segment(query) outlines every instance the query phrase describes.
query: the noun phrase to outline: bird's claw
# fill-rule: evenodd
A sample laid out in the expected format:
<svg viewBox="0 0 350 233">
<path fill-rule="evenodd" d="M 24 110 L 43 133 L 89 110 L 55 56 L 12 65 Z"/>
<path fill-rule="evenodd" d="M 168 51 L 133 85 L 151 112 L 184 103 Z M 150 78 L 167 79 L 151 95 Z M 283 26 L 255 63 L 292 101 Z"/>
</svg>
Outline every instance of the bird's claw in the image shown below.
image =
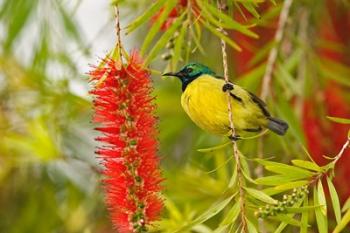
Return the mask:
<svg viewBox="0 0 350 233">
<path fill-rule="evenodd" d="M 232 141 L 237 141 L 241 139 L 242 138 L 238 135 L 230 135 L 228 138 Z"/>
<path fill-rule="evenodd" d="M 233 90 L 234 88 L 233 84 L 229 83 L 225 83 L 222 88 L 223 92 L 225 92 Z"/>
</svg>

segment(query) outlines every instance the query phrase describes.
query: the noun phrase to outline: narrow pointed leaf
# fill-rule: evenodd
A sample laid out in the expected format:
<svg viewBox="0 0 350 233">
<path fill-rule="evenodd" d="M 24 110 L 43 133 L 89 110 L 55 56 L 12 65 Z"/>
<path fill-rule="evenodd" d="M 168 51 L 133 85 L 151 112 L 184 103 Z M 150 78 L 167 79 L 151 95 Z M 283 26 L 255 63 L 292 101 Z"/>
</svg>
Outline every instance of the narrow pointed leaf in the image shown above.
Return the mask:
<svg viewBox="0 0 350 233">
<path fill-rule="evenodd" d="M 272 219 L 280 221 L 290 225 L 297 226 L 301 227 L 301 222 L 295 219 L 291 216 L 287 215 L 276 215 L 278 216 L 270 217 L 268 218 L 271 219 Z"/>
<path fill-rule="evenodd" d="M 342 231 L 350 222 L 350 208 L 345 214 L 338 225 L 336 227 L 333 232 L 334 233 L 338 233 L 342 232 Z"/>
<path fill-rule="evenodd" d="M 307 178 L 311 177 L 316 174 L 314 173 L 304 169 L 291 166 L 266 166 L 265 169 L 280 174 L 288 175 L 290 177 Z"/>
<path fill-rule="evenodd" d="M 309 210 L 311 209 L 307 209 L 309 208 L 308 203 L 308 197 L 305 197 L 303 204 L 303 207 L 301 208 L 308 208 L 305 210 L 307 211 L 302 212 L 301 218 L 301 222 L 302 224 L 300 228 L 300 233 L 307 233 L 308 231 L 308 226 L 309 214 Z M 315 207 L 312 207 L 312 209 L 313 211 Z"/>
<path fill-rule="evenodd" d="M 232 142 L 228 141 L 228 142 L 215 146 L 207 148 L 199 149 L 197 149 L 198 152 L 207 153 L 222 149 L 226 147 L 227 146 L 232 144 Z"/>
<path fill-rule="evenodd" d="M 327 116 L 328 119 L 334 122 L 342 124 L 350 124 L 350 119 L 342 118 L 337 117 Z"/>
<path fill-rule="evenodd" d="M 168 1 L 166 0 L 158 0 L 154 2 L 152 6 L 141 15 L 131 22 L 127 27 L 127 33 L 129 33 L 133 31 L 141 25 L 146 22 L 150 20 L 150 18 L 156 14 L 165 4 Z"/>
<path fill-rule="evenodd" d="M 205 8 L 209 10 L 210 13 L 219 19 L 220 19 L 224 27 L 229 29 L 233 29 L 238 31 L 246 35 L 254 38 L 258 38 L 258 35 L 252 31 L 247 28 L 247 26 L 245 26 L 237 22 L 232 18 L 228 16 L 224 13 L 219 11 L 216 7 L 214 7 L 210 4 L 204 4 Z"/>
<path fill-rule="evenodd" d="M 289 182 L 294 181 L 300 179 L 297 177 L 291 177 L 280 175 L 276 175 L 272 176 L 268 176 L 259 178 L 254 181 L 258 184 L 265 185 L 274 186 Z"/>
<path fill-rule="evenodd" d="M 317 224 L 318 230 L 319 233 L 327 233 L 328 231 L 328 224 L 326 216 L 324 215 L 322 210 L 320 209 L 323 207 L 319 207 L 315 209 L 316 220 Z M 318 190 L 315 186 L 314 188 L 313 191 L 314 200 L 314 204 L 316 205 L 320 205 L 319 194 L 318 195 Z"/>
<path fill-rule="evenodd" d="M 237 51 L 241 51 L 241 49 L 239 45 L 233 41 L 228 37 L 222 33 L 218 31 L 215 27 L 212 26 L 208 23 L 202 20 L 201 21 L 206 28 L 211 32 L 218 37 L 223 40 L 233 48 L 237 50 Z"/>
<path fill-rule="evenodd" d="M 333 208 L 335 215 L 337 223 L 339 224 L 341 219 L 341 211 L 340 207 L 339 198 L 336 190 L 332 182 L 328 176 L 327 177 L 327 182 L 329 189 L 330 194 L 333 207 Z"/>
<path fill-rule="evenodd" d="M 248 219 L 247 220 L 246 218 L 247 222 L 248 233 L 258 233 L 258 231 L 253 223 Z"/>
<path fill-rule="evenodd" d="M 299 181 L 292 182 L 285 184 L 281 185 L 266 189 L 264 189 L 264 191 L 266 194 L 273 195 L 295 188 L 300 187 L 304 185 L 306 185 L 310 182 L 307 180 L 303 180 Z"/>
<path fill-rule="evenodd" d="M 149 64 L 155 57 L 160 51 L 160 50 L 164 48 L 166 44 L 174 34 L 182 22 L 183 16 L 184 18 L 185 13 L 184 13 L 179 17 L 177 18 L 175 22 L 172 23 L 172 24 L 167 30 L 161 37 L 154 46 L 149 53 L 146 59 L 145 60 L 145 64 Z"/>
<path fill-rule="evenodd" d="M 244 188 L 247 192 L 250 195 L 256 199 L 269 204 L 277 204 L 277 200 L 274 199 L 265 193 L 259 190 L 254 189 L 250 188 Z"/>
<path fill-rule="evenodd" d="M 312 162 L 303 160 L 292 160 L 292 163 L 296 166 L 306 169 L 314 171 L 321 172 L 324 170 L 316 164 Z"/>
<path fill-rule="evenodd" d="M 342 209 L 342 212 L 344 212 L 349 209 L 350 209 L 350 196 L 345 203 Z"/>
<path fill-rule="evenodd" d="M 227 213 L 224 219 L 220 224 L 220 226 L 228 225 L 234 223 L 237 218 L 239 215 L 240 211 L 240 207 L 239 202 L 236 202 L 233 206 Z"/>
<path fill-rule="evenodd" d="M 186 225 L 181 227 L 175 231 L 173 232 L 176 233 L 187 232 L 193 227 L 206 221 L 216 215 L 221 211 L 229 204 L 233 197 L 234 196 L 231 196 L 223 200 L 221 200 L 213 204 L 209 209 L 192 221 Z"/>
<path fill-rule="evenodd" d="M 159 31 L 163 23 L 164 23 L 168 16 L 170 12 L 175 6 L 177 2 L 178 1 L 172 0 L 168 0 L 163 9 L 164 9 L 161 13 L 159 17 L 152 26 L 150 30 L 148 32 L 141 48 L 140 52 L 141 54 L 145 54 L 146 51 L 150 45 L 156 35 Z"/>
</svg>

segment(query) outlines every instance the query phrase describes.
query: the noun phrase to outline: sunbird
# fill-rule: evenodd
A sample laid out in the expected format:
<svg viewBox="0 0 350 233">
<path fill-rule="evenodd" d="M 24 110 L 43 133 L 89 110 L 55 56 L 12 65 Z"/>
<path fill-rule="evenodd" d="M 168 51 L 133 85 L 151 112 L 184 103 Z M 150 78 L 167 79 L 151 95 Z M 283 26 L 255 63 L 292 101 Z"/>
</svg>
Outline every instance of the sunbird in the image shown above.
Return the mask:
<svg viewBox="0 0 350 233">
<path fill-rule="evenodd" d="M 206 66 L 198 63 L 189 63 L 183 67 L 179 72 L 171 72 L 163 74 L 163 76 L 175 76 L 182 82 L 182 89 L 181 104 L 184 110 L 194 123 L 202 129 L 213 134 L 228 136 L 231 140 L 236 140 L 240 138 L 239 134 L 243 132 L 261 132 L 265 127 L 279 135 L 284 135 L 288 128 L 288 124 L 284 121 L 271 116 L 266 105 L 259 97 L 237 85 L 230 82 L 226 83 L 222 77 L 216 75 L 216 73 Z M 232 135 L 232 130 L 230 126 L 230 121 L 228 115 L 228 101 L 226 92 L 229 92 L 231 99 L 232 118 L 236 135 Z"/>
</svg>

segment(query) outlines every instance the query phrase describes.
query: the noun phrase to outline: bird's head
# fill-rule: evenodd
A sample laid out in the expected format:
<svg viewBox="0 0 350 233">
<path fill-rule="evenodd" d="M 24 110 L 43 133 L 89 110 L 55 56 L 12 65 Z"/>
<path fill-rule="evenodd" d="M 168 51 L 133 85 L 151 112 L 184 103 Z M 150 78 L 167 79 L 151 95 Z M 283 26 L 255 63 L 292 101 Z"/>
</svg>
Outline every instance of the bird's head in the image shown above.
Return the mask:
<svg viewBox="0 0 350 233">
<path fill-rule="evenodd" d="M 184 91 L 187 86 L 187 85 L 200 76 L 204 74 L 213 75 L 215 75 L 215 72 L 214 72 L 208 67 L 204 65 L 197 63 L 190 63 L 186 65 L 177 72 L 171 72 L 163 74 L 163 76 L 173 76 L 177 77 L 181 80 L 182 84 L 182 90 Z"/>
</svg>

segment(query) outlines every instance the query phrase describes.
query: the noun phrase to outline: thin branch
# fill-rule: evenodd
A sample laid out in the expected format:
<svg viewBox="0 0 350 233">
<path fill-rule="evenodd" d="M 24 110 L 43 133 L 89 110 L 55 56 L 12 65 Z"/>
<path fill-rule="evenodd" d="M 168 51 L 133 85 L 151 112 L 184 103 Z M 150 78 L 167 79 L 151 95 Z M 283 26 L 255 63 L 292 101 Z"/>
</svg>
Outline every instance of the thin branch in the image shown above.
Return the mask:
<svg viewBox="0 0 350 233">
<path fill-rule="evenodd" d="M 350 147 L 350 135 L 349 135 L 346 142 L 345 143 L 340 151 L 334 159 L 334 164 L 341 158 L 344 153 L 346 149 L 346 148 Z"/>
<path fill-rule="evenodd" d="M 308 40 L 308 35 L 307 35 L 309 23 L 308 19 L 309 17 L 309 13 L 307 9 L 303 7 L 300 11 L 300 20 L 298 36 L 299 43 L 302 43 L 302 45 L 306 45 L 309 41 Z M 306 53 L 307 52 L 303 51 L 298 67 L 297 77 L 298 83 L 300 86 L 300 88 L 304 89 L 305 84 L 306 72 Z M 302 118 L 303 108 L 304 98 L 304 94 L 302 91 L 298 97 L 297 96 L 296 103 L 296 110 L 297 116 L 298 116 L 300 120 Z"/>
<path fill-rule="evenodd" d="M 119 9 L 118 4 L 115 4 L 114 8 L 115 14 L 115 19 L 116 27 L 115 25 L 116 30 L 117 40 L 117 44 L 116 46 L 118 50 L 120 59 L 122 64 L 122 52 L 121 35 L 120 18 Z"/>
<path fill-rule="evenodd" d="M 261 100 L 266 100 L 267 97 L 270 89 L 270 84 L 272 76 L 274 66 L 277 58 L 279 45 L 282 39 L 284 32 L 285 27 L 293 0 L 285 0 L 282 9 L 279 19 L 278 26 L 274 39 L 275 45 L 271 51 L 270 50 L 269 56 L 267 62 L 266 68 L 262 83 L 261 96 Z"/>
<path fill-rule="evenodd" d="M 278 26 L 274 39 L 275 45 L 270 52 L 268 58 L 265 72 L 263 78 L 262 84 L 261 95 L 260 94 L 261 99 L 265 101 L 270 91 L 270 84 L 272 76 L 273 68 L 275 64 L 277 57 L 279 45 L 282 39 L 290 9 L 293 0 L 285 0 L 282 9 L 279 19 Z M 262 159 L 263 153 L 263 138 L 261 138 L 258 142 L 258 157 Z M 263 175 L 263 169 L 261 165 L 260 165 L 256 168 L 255 173 L 257 177 L 262 177 Z"/>
<path fill-rule="evenodd" d="M 247 223 L 245 213 L 245 194 L 243 186 L 244 181 L 243 178 L 242 169 L 240 159 L 241 159 L 239 153 L 236 141 L 232 139 L 232 144 L 233 154 L 236 162 L 237 176 L 238 178 L 237 183 L 239 190 L 239 198 L 241 217 L 242 231 L 243 233 L 247 232 Z M 228 64 L 227 60 L 226 43 L 222 38 L 221 40 L 222 58 L 223 62 L 224 76 L 225 82 L 226 84 L 230 83 L 229 79 Z M 230 92 L 226 92 L 227 96 L 228 116 L 230 124 L 231 134 L 232 138 L 236 137 L 236 133 L 234 123 L 232 111 L 231 100 Z M 217 3 L 220 11 L 225 10 L 224 4 L 219 0 Z M 219 29 L 225 36 L 227 34 L 221 26 Z"/>
</svg>

